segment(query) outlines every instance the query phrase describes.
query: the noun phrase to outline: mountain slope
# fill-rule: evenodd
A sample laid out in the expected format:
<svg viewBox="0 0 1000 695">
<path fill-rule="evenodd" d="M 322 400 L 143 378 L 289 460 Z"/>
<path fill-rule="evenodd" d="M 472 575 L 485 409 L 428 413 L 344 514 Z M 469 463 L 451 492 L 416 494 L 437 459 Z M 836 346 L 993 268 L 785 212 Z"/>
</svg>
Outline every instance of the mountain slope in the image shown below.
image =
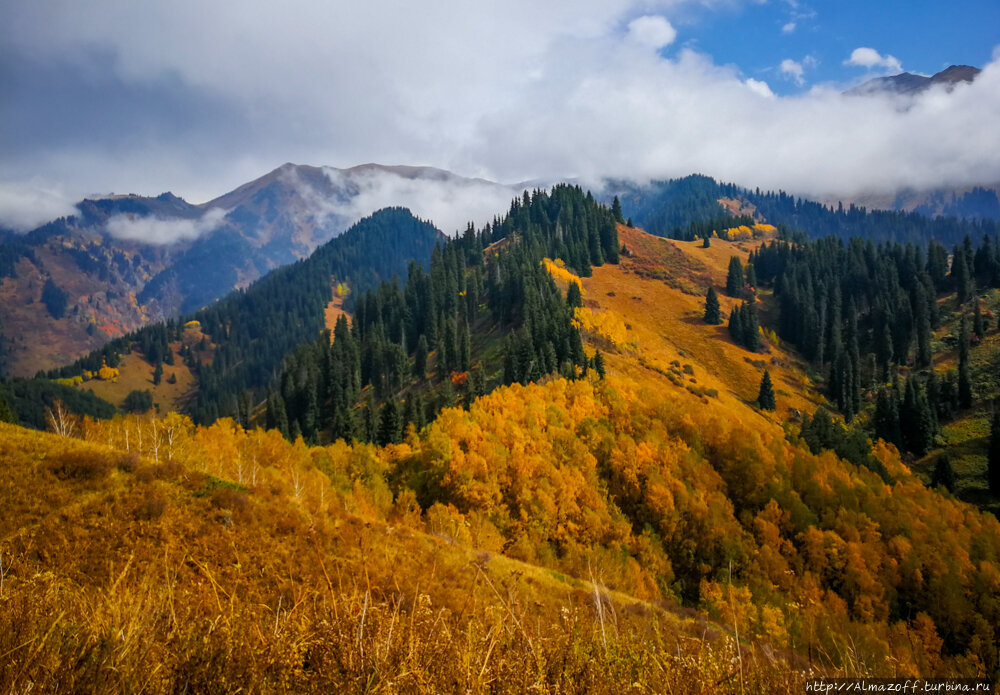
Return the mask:
<svg viewBox="0 0 1000 695">
<path fill-rule="evenodd" d="M 408 203 L 421 206 L 450 226 L 449 233 L 466 223 L 465 214 L 486 221 L 504 209 L 515 191 L 511 188 L 426 167 L 387 167 L 371 164 L 344 170 L 286 164 L 262 177 L 203 205 L 194 206 L 169 193 L 153 198 L 131 195 L 81 201 L 75 216 L 57 220 L 23 236 L 7 234 L 0 243 L 0 353 L 2 373 L 26 375 L 64 363 L 150 321 L 163 321 L 201 308 L 237 288 L 245 287 L 271 270 L 309 256 L 318 246 L 346 230 L 349 225 L 380 208 Z M 41 301 L 41 293 L 48 280 L 67 295 L 62 309 L 52 313 Z"/>
<path fill-rule="evenodd" d="M 143 383 L 155 367 L 175 354 L 184 358 L 198 380 L 197 389 L 186 401 L 207 419 L 214 419 L 220 408 L 227 412 L 236 407 L 228 401 L 245 389 L 266 387 L 285 354 L 300 344 L 314 339 L 325 328 L 324 311 L 334 295 L 334 285 L 341 284 L 346 291 L 360 294 L 383 281 L 405 274 L 412 263 L 425 264 L 443 237 L 430 223 L 421 221 L 404 209 L 383 209 L 357 223 L 351 229 L 317 249 L 309 258 L 279 269 L 241 291 L 233 293 L 211 307 L 186 317 L 185 321 L 194 322 L 192 327 L 173 322 L 148 328 L 113 341 L 70 366 L 50 373 L 50 377 L 69 378 L 98 372 L 103 364 L 117 368 L 132 352 L 141 353 L 142 360 L 132 359 L 132 371 L 140 371 L 139 383 Z M 216 415 L 207 412 L 211 403 Z"/>
<path fill-rule="evenodd" d="M 910 96 L 916 95 L 937 86 L 942 86 L 950 92 L 957 84 L 973 82 L 981 71 L 979 68 L 966 65 L 953 65 L 931 76 L 918 75 L 906 72 L 897 75 L 874 78 L 844 93 L 854 96 L 863 96 L 879 94 L 894 94 Z"/>
</svg>

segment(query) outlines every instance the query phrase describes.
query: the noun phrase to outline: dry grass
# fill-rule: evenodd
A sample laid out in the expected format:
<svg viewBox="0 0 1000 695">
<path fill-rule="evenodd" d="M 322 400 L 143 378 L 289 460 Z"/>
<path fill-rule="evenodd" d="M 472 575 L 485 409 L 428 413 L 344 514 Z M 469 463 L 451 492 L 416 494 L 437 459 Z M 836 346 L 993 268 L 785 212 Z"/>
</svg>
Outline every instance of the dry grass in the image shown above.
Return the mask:
<svg viewBox="0 0 1000 695">
<path fill-rule="evenodd" d="M 381 692 L 800 692 L 803 675 L 765 648 L 745 644 L 739 649 L 725 629 L 570 578 L 467 547 L 407 525 L 394 525 L 349 514 L 335 504 L 319 504 L 276 489 L 276 481 L 251 489 L 219 484 L 190 468 L 130 460 L 94 445 L 0 424 L 0 450 L 14 475 L 5 492 L 20 502 L 0 512 L 0 561 L 5 569 L 0 601 L 0 692 L 172 693 Z M 55 475 L 65 461 L 91 462 L 94 475 Z"/>
<path fill-rule="evenodd" d="M 331 331 L 331 341 L 332 339 L 332 333 L 339 317 L 343 315 L 350 321 L 350 316 L 343 308 L 344 296 L 338 296 L 335 283 L 332 301 L 327 304 L 324 310 L 324 324 L 327 329 Z"/>
<path fill-rule="evenodd" d="M 662 378 L 677 365 L 692 365 L 693 375 L 684 375 L 684 382 L 697 390 L 714 389 L 731 411 L 750 414 L 745 405 L 756 399 L 764 366 L 769 369 L 778 395 L 778 409 L 774 416 L 783 421 L 792 409 L 811 413 L 819 402 L 800 359 L 778 346 L 768 345 L 766 353 L 751 353 L 733 343 L 725 325 L 713 326 L 704 323 L 704 292 L 709 282 L 723 287 L 730 256 L 739 255 L 744 261 L 756 242 L 733 243 L 717 240 L 707 249 L 701 248 L 701 242 L 679 242 L 658 238 L 636 229 L 620 228 L 620 237 L 634 255 L 618 266 L 607 265 L 594 269 L 593 277 L 584 279 L 588 306 L 597 311 L 611 311 L 621 316 L 637 346 L 636 356 L 608 357 L 613 367 L 635 378 Z M 691 294 L 660 279 L 658 275 L 680 277 L 699 288 L 698 294 Z M 725 317 L 740 301 L 719 294 L 722 312 Z M 770 298 L 765 294 L 758 306 L 760 311 L 765 311 Z M 654 272 L 637 272 L 637 266 Z"/>
<path fill-rule="evenodd" d="M 154 405 L 159 413 L 182 410 L 190 401 L 197 386 L 197 379 L 180 357 L 180 343 L 174 343 L 170 345 L 174 353 L 174 365 L 163 364 L 163 376 L 159 385 L 153 385 L 153 368 L 137 350 L 123 356 L 119 368 L 119 375 L 117 379 L 109 381 L 94 379 L 82 383 L 77 388 L 89 390 L 99 397 L 120 407 L 129 393 L 134 390 L 151 390 Z M 188 330 L 193 340 L 188 344 L 196 344 L 200 338 L 195 339 L 195 333 Z M 176 384 L 169 383 L 170 375 L 176 375 Z"/>
</svg>

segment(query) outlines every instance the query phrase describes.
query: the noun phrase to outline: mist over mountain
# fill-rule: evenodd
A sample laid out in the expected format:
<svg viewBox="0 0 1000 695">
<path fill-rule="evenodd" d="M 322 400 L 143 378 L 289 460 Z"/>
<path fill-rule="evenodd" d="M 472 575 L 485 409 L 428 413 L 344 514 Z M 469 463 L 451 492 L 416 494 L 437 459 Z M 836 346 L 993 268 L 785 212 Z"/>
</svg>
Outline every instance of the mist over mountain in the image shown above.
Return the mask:
<svg viewBox="0 0 1000 695">
<path fill-rule="evenodd" d="M 481 225 L 504 211 L 520 189 L 426 167 L 363 165 L 347 169 L 288 164 L 206 203 L 195 206 L 169 192 L 155 197 L 130 194 L 83 200 L 76 205 L 76 214 L 50 222 L 22 236 L 9 231 L 0 240 L 0 294 L 4 301 L 0 312 L 7 372 L 26 374 L 70 361 L 80 354 L 152 321 L 159 321 L 196 310 L 237 288 L 242 288 L 274 269 L 302 259 L 360 219 L 383 207 L 403 206 L 452 235 L 471 221 Z M 41 299 L 47 284 L 66 296 L 54 312 Z M 38 342 L 40 327 L 49 338 Z"/>
<path fill-rule="evenodd" d="M 976 67 L 965 65 L 953 65 L 931 76 L 920 75 L 907 72 L 894 75 L 874 78 L 863 83 L 849 90 L 845 94 L 855 96 L 861 96 L 886 93 L 912 96 L 937 86 L 942 86 L 945 90 L 950 91 L 957 85 L 963 83 L 973 83 L 982 70 Z"/>
</svg>

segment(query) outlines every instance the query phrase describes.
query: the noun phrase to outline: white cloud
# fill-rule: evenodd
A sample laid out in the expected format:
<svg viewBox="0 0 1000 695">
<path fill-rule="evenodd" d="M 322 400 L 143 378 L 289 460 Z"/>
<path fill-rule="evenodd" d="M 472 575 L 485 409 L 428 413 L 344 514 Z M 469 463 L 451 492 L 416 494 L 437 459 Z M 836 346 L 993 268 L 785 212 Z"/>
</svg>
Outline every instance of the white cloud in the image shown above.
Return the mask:
<svg viewBox="0 0 1000 695">
<path fill-rule="evenodd" d="M 866 68 L 870 70 L 874 68 L 880 68 L 889 74 L 897 74 L 902 72 L 902 67 L 898 59 L 891 55 L 882 56 L 879 52 L 874 49 L 867 47 L 860 47 L 853 50 L 850 57 L 845 62 L 846 65 L 858 66 Z"/>
<path fill-rule="evenodd" d="M 208 211 L 200 218 L 192 219 L 172 219 L 166 220 L 153 217 L 141 217 L 125 214 L 118 214 L 109 218 L 106 223 L 106 232 L 117 238 L 138 241 L 150 244 L 165 244 L 185 240 L 191 240 L 211 231 L 220 225 L 227 212 L 216 208 Z"/>
<path fill-rule="evenodd" d="M 631 40 L 655 50 L 659 50 L 674 42 L 677 33 L 673 26 L 662 16 L 643 16 L 631 21 L 628 26 L 628 36 Z"/>
<path fill-rule="evenodd" d="M 766 82 L 757 80 L 753 78 L 746 79 L 744 84 L 753 92 L 761 96 L 768 98 L 774 98 L 775 95 Z"/>
<path fill-rule="evenodd" d="M 113 125 L 102 141 L 69 119 L 46 131 L 42 117 L 19 130 L 6 117 L 0 151 L 0 180 L 23 182 L 19 195 L 0 185 L 0 219 L 46 219 L 40 211 L 66 209 L 65 201 L 30 181 L 60 181 L 73 200 L 95 189 L 153 194 L 169 189 L 193 202 L 208 200 L 287 161 L 344 167 L 363 162 L 430 164 L 468 175 L 506 181 L 582 176 L 669 177 L 698 172 L 748 185 L 816 194 L 1000 181 L 1000 132 L 993 126 L 1000 108 L 1000 57 L 994 58 L 975 82 L 946 95 L 926 94 L 904 112 L 886 98 L 846 99 L 829 87 L 790 97 L 775 96 L 767 84 L 686 48 L 664 57 L 650 47 L 671 46 L 690 15 L 749 0 L 512 0 L 503 6 L 454 0 L 420 3 L 295 0 L 280 4 L 254 3 L 238 11 L 220 0 L 174 0 L 168 3 L 123 3 L 112 0 L 40 0 L 22 4 L 0 24 L 0 47 L 32 64 L 77 66 L 73 77 L 107 80 L 106 109 L 96 113 Z M 417 183 L 372 184 L 370 201 L 409 202 L 443 227 L 461 228 L 482 199 L 494 203 L 488 192 L 461 188 L 424 204 Z M 874 70 L 899 68 L 899 60 L 863 47 L 853 52 L 847 64 Z M 184 120 L 198 110 L 142 102 L 163 87 L 205 108 L 203 120 Z M 174 129 L 150 130 L 149 123 L 166 113 L 179 120 Z M 48 109 L 38 114 L 59 113 L 62 95 L 52 94 Z M 13 103 L 0 92 L 0 117 Z M 802 79 L 811 72 L 808 59 L 801 59 Z M 18 146 L 36 131 L 46 136 Z"/>
<path fill-rule="evenodd" d="M 791 34 L 796 30 L 797 26 L 796 21 L 790 21 L 783 25 L 781 29 L 782 33 L 787 34 Z"/>
<path fill-rule="evenodd" d="M 782 74 L 793 81 L 800 86 L 804 84 L 804 69 L 802 64 L 792 59 L 786 59 L 781 62 L 779 68 Z"/>
<path fill-rule="evenodd" d="M 374 171 L 351 177 L 359 192 L 347 204 L 336 208 L 336 212 L 354 221 L 381 208 L 389 206 L 405 206 L 419 217 L 431 221 L 446 234 L 452 235 L 463 230 L 470 221 L 480 227 L 508 210 L 512 199 L 520 193 L 518 189 L 480 180 L 458 178 L 438 179 L 412 178 Z M 335 185 L 344 182 L 345 174 L 339 170 L 324 168 L 327 175 Z"/>
<path fill-rule="evenodd" d="M 60 217 L 73 215 L 77 212 L 73 197 L 67 193 L 63 186 L 36 177 L 27 181 L 0 181 L 0 223 L 17 231 L 28 231 L 46 222 Z"/>
</svg>

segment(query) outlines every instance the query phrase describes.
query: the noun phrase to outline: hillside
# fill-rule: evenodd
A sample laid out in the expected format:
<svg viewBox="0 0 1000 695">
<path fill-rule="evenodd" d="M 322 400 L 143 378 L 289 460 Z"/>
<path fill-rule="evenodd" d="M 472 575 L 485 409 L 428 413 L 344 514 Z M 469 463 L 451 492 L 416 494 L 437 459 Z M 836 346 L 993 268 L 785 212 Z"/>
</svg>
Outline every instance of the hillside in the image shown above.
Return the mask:
<svg viewBox="0 0 1000 695">
<path fill-rule="evenodd" d="M 1000 527 L 995 518 L 926 486 L 891 447 L 876 442 L 870 453 L 890 478 L 826 452 L 813 454 L 798 434 L 799 413 L 811 414 L 824 399 L 812 390 L 808 366 L 769 335 L 754 353 L 703 320 L 706 286 L 725 287 L 729 261 L 760 259 L 765 238 L 712 238 L 709 245 L 664 239 L 618 224 L 619 261 L 576 270 L 557 261 L 542 263 L 563 295 L 579 282 L 582 297 L 575 315 L 591 368 L 572 379 L 540 374 L 443 411 L 384 447 L 340 440 L 313 448 L 270 431 L 244 429 L 227 418 L 203 428 L 176 414 L 80 422 L 75 431 L 83 442 L 0 425 L 0 457 L 6 467 L 0 537 L 6 564 L 0 649 L 13 657 L 0 671 L 0 684 L 66 690 L 86 681 L 113 693 L 139 682 L 150 692 L 202 689 L 227 693 L 252 681 L 255 692 L 382 689 L 616 692 L 635 683 L 681 692 L 801 692 L 806 674 L 877 676 L 996 676 L 1000 613 Z M 755 401 L 764 368 L 774 381 L 777 410 L 760 410 Z M 761 316 L 780 314 L 780 297 L 758 288 L 756 305 Z M 550 201 L 541 195 L 530 205 L 515 204 L 512 219 L 528 219 Z M 725 313 L 737 300 L 719 296 Z M 330 350 L 347 337 L 341 327 Z"/>
<path fill-rule="evenodd" d="M 26 234 L 3 234 L 0 245 L 0 375 L 27 376 L 63 365 L 111 340 L 147 325 L 195 312 L 236 289 L 245 288 L 274 269 L 302 259 L 364 217 L 382 208 L 410 203 L 428 209 L 451 234 L 468 220 L 455 221 L 462 213 L 486 220 L 498 213 L 519 190 L 480 179 L 471 179 L 428 167 L 388 167 L 372 164 L 346 169 L 288 164 L 206 203 L 195 206 L 168 192 L 156 197 L 121 195 L 80 201 L 75 215 L 58 219 Z M 49 282 L 52 299 L 45 301 L 41 295 Z"/>
<path fill-rule="evenodd" d="M 411 265 L 426 263 L 443 236 L 429 223 L 417 219 L 406 209 L 384 209 L 360 221 L 348 231 L 320 247 L 307 259 L 277 270 L 243 291 L 235 292 L 206 309 L 174 322 L 152 326 L 111 342 L 69 366 L 49 372 L 50 378 L 83 379 L 79 387 L 95 389 L 120 404 L 132 387 L 145 389 L 157 364 L 176 375 L 177 384 L 156 386 L 154 402 L 196 412 L 200 420 L 215 419 L 220 411 L 234 414 L 240 406 L 234 404 L 241 391 L 266 388 L 285 355 L 299 345 L 315 338 L 325 326 L 325 309 L 332 301 L 338 284 L 350 303 L 350 292 L 362 293 L 384 281 L 404 274 Z M 119 370 L 114 381 L 87 378 L 88 374 L 99 374 L 103 364 Z M 194 331 L 184 325 L 197 326 Z"/>
</svg>

